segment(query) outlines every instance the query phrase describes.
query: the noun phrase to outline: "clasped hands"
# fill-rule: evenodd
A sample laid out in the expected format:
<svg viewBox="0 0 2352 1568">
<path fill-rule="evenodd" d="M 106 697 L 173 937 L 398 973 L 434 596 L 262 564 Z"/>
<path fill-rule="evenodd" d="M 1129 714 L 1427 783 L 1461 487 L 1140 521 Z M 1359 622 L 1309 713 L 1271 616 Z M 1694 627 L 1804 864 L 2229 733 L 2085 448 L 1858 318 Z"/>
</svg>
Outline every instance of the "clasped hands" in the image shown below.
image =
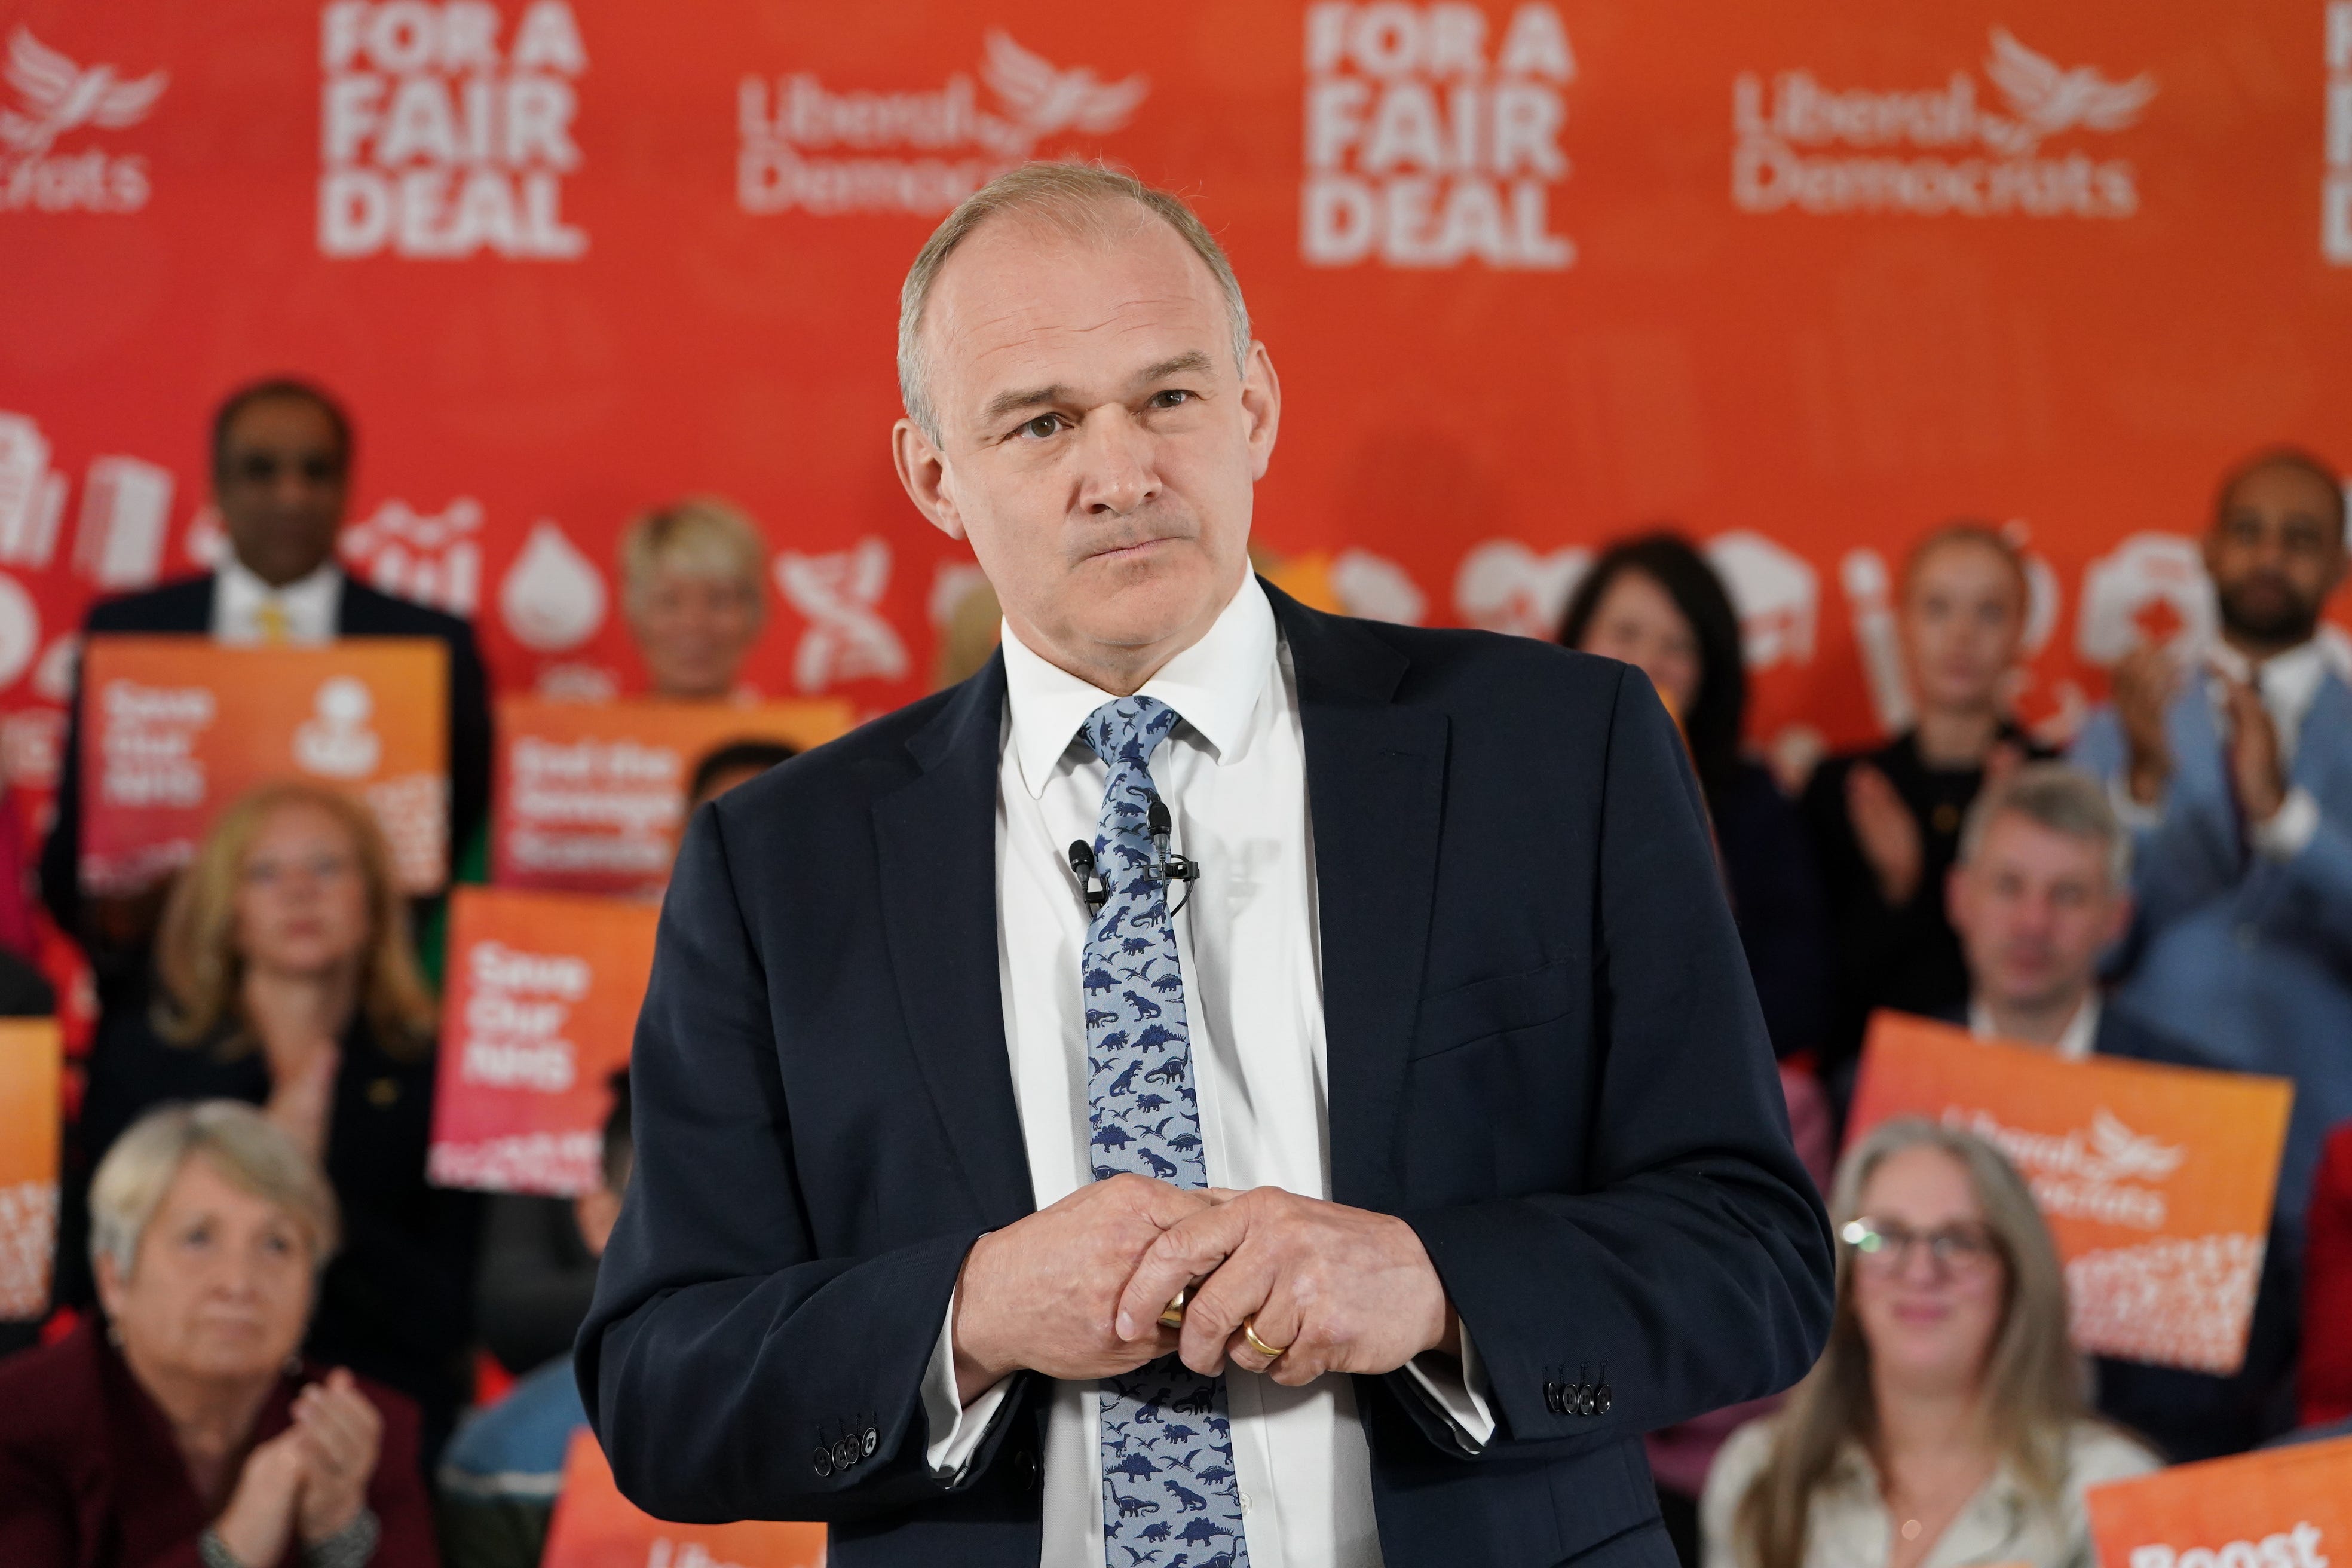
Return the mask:
<svg viewBox="0 0 2352 1568">
<path fill-rule="evenodd" d="M 1400 1219 L 1266 1187 L 1245 1191 L 1183 1189 L 1123 1173 L 1094 1184 L 973 1244 L 959 1276 L 952 1332 L 959 1397 L 966 1405 L 1011 1373 L 1026 1368 L 1057 1379 L 1087 1381 L 1124 1373 L 1172 1352 L 1202 1374 L 1220 1373 L 1227 1363 L 1296 1387 L 1330 1372 L 1383 1374 L 1432 1350 L 1459 1354 L 1459 1325 L 1420 1237 Z M 1181 1331 L 1162 1326 L 1158 1316 L 1179 1291 L 1195 1281 Z M 1280 1355 L 1265 1355 L 1243 1333 L 1244 1322 Z"/>
</svg>

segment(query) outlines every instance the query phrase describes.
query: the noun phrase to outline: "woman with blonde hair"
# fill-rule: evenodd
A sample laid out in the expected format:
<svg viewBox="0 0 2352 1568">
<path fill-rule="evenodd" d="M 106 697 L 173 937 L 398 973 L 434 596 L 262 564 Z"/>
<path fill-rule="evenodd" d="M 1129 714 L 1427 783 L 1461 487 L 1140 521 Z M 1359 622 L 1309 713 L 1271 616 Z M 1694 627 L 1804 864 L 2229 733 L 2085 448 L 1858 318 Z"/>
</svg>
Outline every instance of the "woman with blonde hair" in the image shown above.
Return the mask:
<svg viewBox="0 0 2352 1568">
<path fill-rule="evenodd" d="M 56 1343 L 0 1363 L 0 1561 L 15 1568 L 433 1568 L 432 1514 L 418 1464 L 416 1409 L 404 1397 L 342 1367 L 327 1368 L 295 1355 L 339 1234 L 337 1205 L 320 1173 L 280 1126 L 243 1102 L 215 1100 L 152 1110 L 116 1140 L 92 1182 L 90 1248 L 105 1318 L 82 1323 Z"/>
<path fill-rule="evenodd" d="M 653 697 L 685 700 L 723 700 L 737 694 L 742 668 L 765 626 L 767 548 L 756 528 L 740 510 L 716 498 L 696 497 L 649 511 L 631 525 L 619 542 L 624 615 L 648 676 Z"/>
<path fill-rule="evenodd" d="M 2083 1498 L 2089 1487 L 2158 1468 L 2146 1447 L 2087 1414 L 2084 1365 L 2070 1343 L 2063 1272 L 2031 1193 L 2010 1163 L 1982 1138 L 1912 1117 L 1878 1126 L 1845 1159 L 1831 1203 L 1841 1244 L 1834 1316 L 1828 1348 L 1780 1412 L 1735 1432 L 1716 1462 L 1701 1505 L 1705 1568 L 1951 1568 L 1963 1563 L 2028 1563 L 2033 1568 L 2091 1568 L 2095 1559 Z"/>
<path fill-rule="evenodd" d="M 264 785 L 231 804 L 215 822 L 167 900 L 148 990 L 116 1000 L 100 1018 L 79 1130 L 84 1168 L 96 1163 L 119 1134 L 156 1104 L 225 1097 L 253 1103 L 327 1173 L 344 1213 L 345 1247 L 324 1274 L 307 1346 L 317 1359 L 346 1364 L 412 1395 L 424 1409 L 428 1446 L 447 1433 L 467 1391 L 476 1198 L 427 1185 L 425 1173 L 435 1077 L 435 1003 L 417 970 L 389 850 L 370 810 L 348 795 L 303 783 Z M 73 1253 L 61 1247 L 61 1298 L 88 1300 L 89 1280 L 64 1275 Z"/>
</svg>

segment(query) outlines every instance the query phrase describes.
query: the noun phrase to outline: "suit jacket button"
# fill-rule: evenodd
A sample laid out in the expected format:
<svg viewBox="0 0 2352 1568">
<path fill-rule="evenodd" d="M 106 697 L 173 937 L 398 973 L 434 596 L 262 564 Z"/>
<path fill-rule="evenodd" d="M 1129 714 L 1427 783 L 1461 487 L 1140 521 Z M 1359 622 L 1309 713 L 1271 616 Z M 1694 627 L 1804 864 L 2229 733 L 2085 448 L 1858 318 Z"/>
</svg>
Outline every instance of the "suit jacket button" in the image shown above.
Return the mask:
<svg viewBox="0 0 2352 1568">
<path fill-rule="evenodd" d="M 1562 1385 L 1558 1381 L 1547 1381 L 1543 1385 L 1543 1396 L 1548 1408 L 1555 1415 L 1565 1415 Z"/>
<path fill-rule="evenodd" d="M 1017 1489 L 1024 1491 L 1031 1490 L 1037 1483 L 1038 1467 L 1035 1456 L 1024 1449 L 1016 1453 L 1011 1461 L 1011 1474 Z"/>
<path fill-rule="evenodd" d="M 813 1459 L 813 1467 L 816 1475 L 821 1479 L 828 1477 L 833 1473 L 834 1465 L 831 1454 L 826 1447 L 820 1446 L 815 1449 Z"/>
<path fill-rule="evenodd" d="M 877 1452 L 878 1446 L 878 1431 L 870 1425 L 863 1434 L 861 1441 L 861 1458 L 870 1458 Z"/>
<path fill-rule="evenodd" d="M 1611 1385 L 1603 1384 L 1595 1391 L 1594 1401 L 1594 1413 L 1604 1416 L 1608 1415 L 1613 1402 L 1613 1394 Z"/>
<path fill-rule="evenodd" d="M 1578 1383 L 1570 1395 L 1573 1414 L 1579 1416 L 1590 1416 L 1593 1412 L 1594 1391 L 1591 1384 Z"/>
<path fill-rule="evenodd" d="M 845 1436 L 833 1446 L 832 1459 L 836 1469 L 845 1470 L 857 1463 L 861 1456 L 860 1448 L 857 1439 Z"/>
</svg>

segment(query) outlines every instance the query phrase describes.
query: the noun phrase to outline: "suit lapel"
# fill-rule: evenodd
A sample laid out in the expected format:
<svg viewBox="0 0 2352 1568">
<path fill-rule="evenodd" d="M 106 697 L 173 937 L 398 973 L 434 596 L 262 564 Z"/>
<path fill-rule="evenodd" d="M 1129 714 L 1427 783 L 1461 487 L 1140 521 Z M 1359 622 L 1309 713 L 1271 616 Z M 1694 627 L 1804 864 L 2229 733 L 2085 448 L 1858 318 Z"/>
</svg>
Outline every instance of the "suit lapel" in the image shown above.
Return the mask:
<svg viewBox="0 0 2352 1568">
<path fill-rule="evenodd" d="M 1317 893 L 1328 1056 L 1333 1198 L 1358 1207 L 1393 1208 L 1404 1195 L 1394 1157 L 1394 1128 L 1423 981 L 1442 822 L 1448 724 L 1442 712 L 1400 706 L 1391 700 L 1411 661 L 1363 625 L 1308 610 L 1269 585 L 1266 590 L 1292 657 L 1304 733 Z"/>
<path fill-rule="evenodd" d="M 2290 782 L 2306 789 L 2326 806 L 2330 776 L 2352 756 L 2352 689 L 2341 677 L 2332 671 L 2323 678 L 2301 725 Z"/>
<path fill-rule="evenodd" d="M 1004 1036 L 998 963 L 995 844 L 997 774 L 1005 685 L 1001 655 L 964 687 L 908 745 L 922 771 L 913 781 L 875 801 L 873 808 L 887 946 L 911 1043 L 924 1080 L 985 1224 L 1001 1226 L 1035 1207 Z"/>
</svg>

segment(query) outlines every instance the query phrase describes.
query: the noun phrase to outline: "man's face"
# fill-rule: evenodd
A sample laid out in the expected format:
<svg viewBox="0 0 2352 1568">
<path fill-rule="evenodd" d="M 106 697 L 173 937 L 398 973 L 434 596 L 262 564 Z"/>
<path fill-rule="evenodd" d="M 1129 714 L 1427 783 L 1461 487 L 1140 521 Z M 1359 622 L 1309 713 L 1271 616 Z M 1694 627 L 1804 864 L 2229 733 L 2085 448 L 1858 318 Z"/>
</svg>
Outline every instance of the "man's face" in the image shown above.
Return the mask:
<svg viewBox="0 0 2352 1568">
<path fill-rule="evenodd" d="M 1963 946 L 1974 993 L 1983 1002 L 2021 1009 L 2050 1008 L 2084 995 L 2094 982 L 2098 955 L 2119 936 L 2129 913 L 2129 896 L 2110 882 L 2105 847 L 2098 840 L 2058 832 L 2017 812 L 2004 812 L 1991 819 L 1970 860 L 1954 868 L 1948 892 L 1948 912 Z"/>
<path fill-rule="evenodd" d="M 239 409 L 229 428 L 215 484 L 215 498 L 225 528 L 240 563 L 269 584 L 280 586 L 307 575 L 331 556 L 347 500 L 347 457 L 325 412 L 305 398 L 268 397 Z"/>
<path fill-rule="evenodd" d="M 980 228 L 949 259 L 937 280 L 924 320 L 931 399 L 941 429 L 936 445 L 908 421 L 894 434 L 900 474 L 916 503 L 949 535 L 968 539 L 1014 629 L 1035 652 L 1097 683 L 1142 679 L 1206 631 L 1245 574 L 1254 483 L 1269 463 L 1278 416 L 1279 390 L 1263 347 L 1254 349 L 1246 375 L 1236 374 L 1225 305 L 1207 267 L 1170 226 L 1139 209 L 1134 222 L 1091 244 L 1008 215 Z"/>
<path fill-rule="evenodd" d="M 2223 623 L 2230 631 L 2258 643 L 2285 648 L 2311 637 L 2326 600 L 2345 574 L 2346 549 L 2335 499 L 2325 480 L 2297 466 L 2275 465 L 2254 469 L 2234 485 L 2205 544 L 2205 561 L 2215 586 Z"/>
</svg>

